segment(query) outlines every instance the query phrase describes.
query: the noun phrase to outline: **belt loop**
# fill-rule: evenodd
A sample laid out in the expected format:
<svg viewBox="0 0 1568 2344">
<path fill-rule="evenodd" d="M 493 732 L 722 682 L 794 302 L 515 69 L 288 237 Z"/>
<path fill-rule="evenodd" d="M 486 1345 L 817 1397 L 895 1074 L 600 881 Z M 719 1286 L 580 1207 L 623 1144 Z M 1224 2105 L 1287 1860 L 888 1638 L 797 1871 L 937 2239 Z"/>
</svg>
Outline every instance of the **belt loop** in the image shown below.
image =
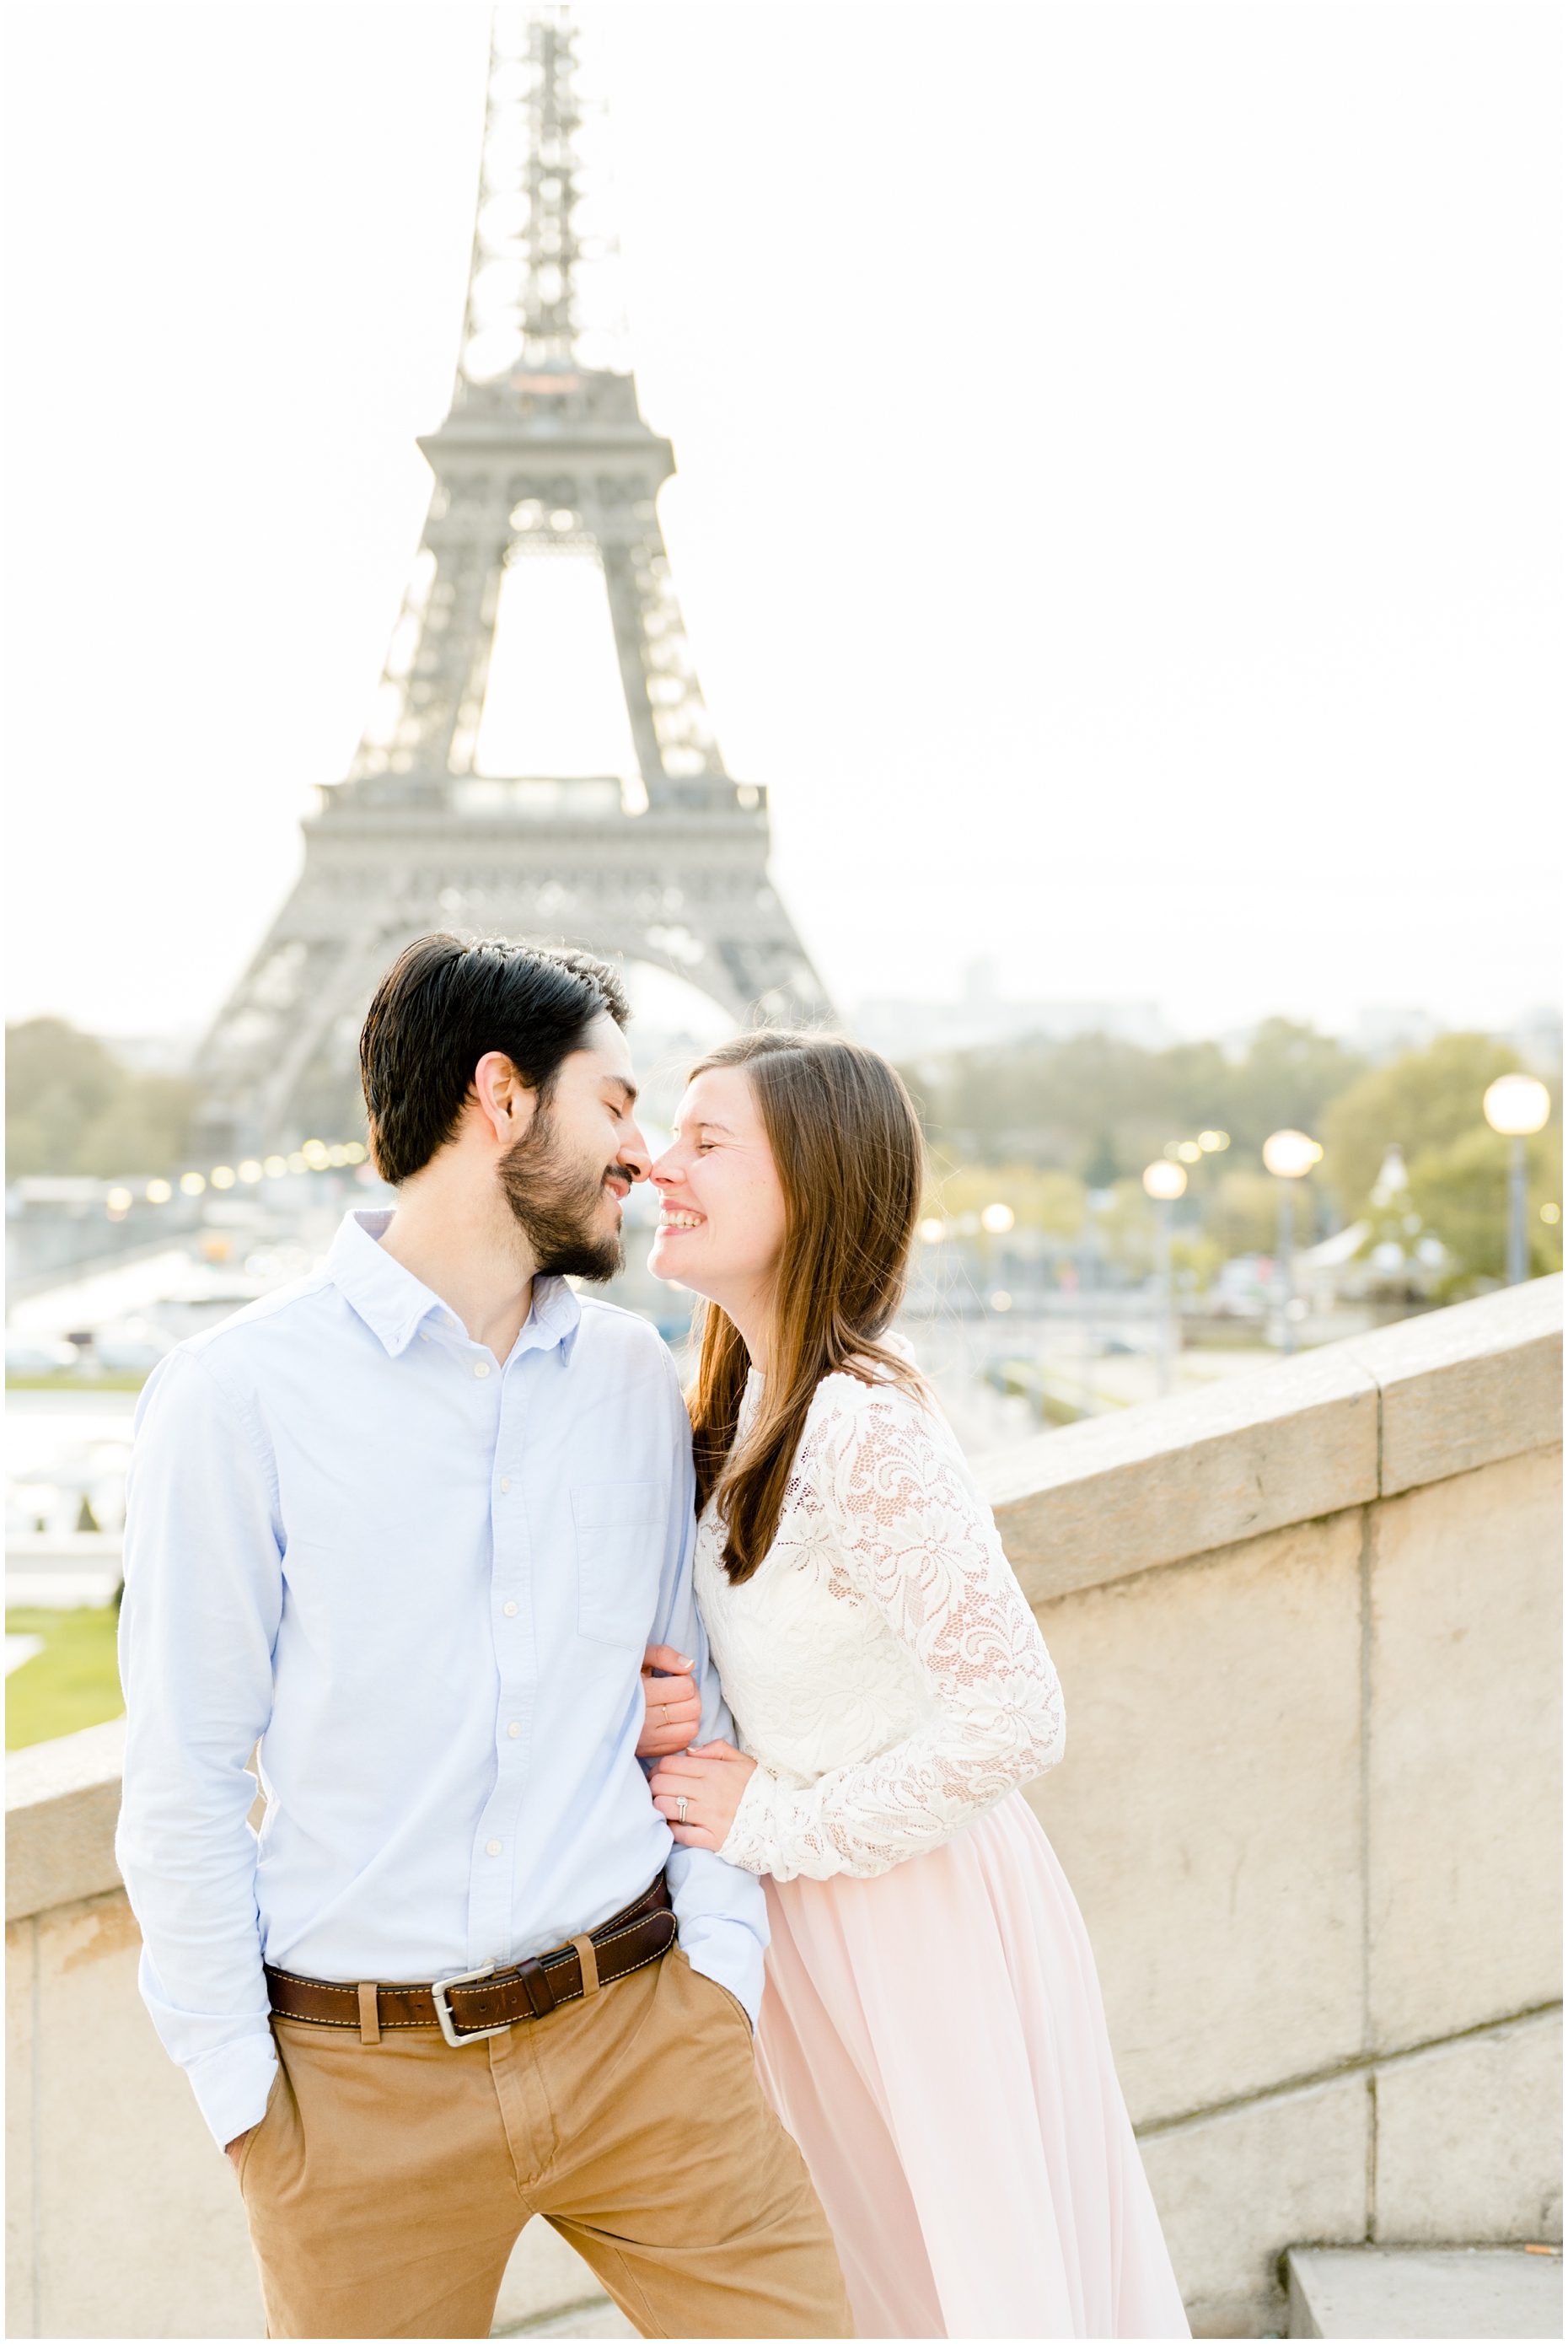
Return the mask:
<svg viewBox="0 0 1568 2344">
<path fill-rule="evenodd" d="M 360 2019 L 360 2039 L 363 2045 L 375 2045 L 380 2041 L 380 2028 L 378 2012 L 378 1990 L 376 1982 L 361 1982 L 357 1985 Z"/>
<path fill-rule="evenodd" d="M 578 1955 L 581 1972 L 583 1995 L 585 1999 L 598 1991 L 599 1984 L 596 1951 L 590 1935 L 583 1935 L 573 1938 L 571 1942 Z"/>
<path fill-rule="evenodd" d="M 517 1976 L 523 1988 L 534 2016 L 538 2019 L 550 2015 L 557 2006 L 548 1975 L 537 1957 L 528 1956 L 517 1965 Z"/>
</svg>

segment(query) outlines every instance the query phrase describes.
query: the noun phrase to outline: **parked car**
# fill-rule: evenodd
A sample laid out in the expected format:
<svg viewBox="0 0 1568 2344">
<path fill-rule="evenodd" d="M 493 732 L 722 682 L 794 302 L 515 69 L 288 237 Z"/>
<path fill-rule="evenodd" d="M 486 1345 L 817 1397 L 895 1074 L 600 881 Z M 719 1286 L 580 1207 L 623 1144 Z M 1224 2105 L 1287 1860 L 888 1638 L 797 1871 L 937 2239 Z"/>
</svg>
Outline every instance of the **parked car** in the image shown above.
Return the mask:
<svg viewBox="0 0 1568 2344">
<path fill-rule="evenodd" d="M 79 1354 L 75 1346 L 69 1342 L 9 1333 L 5 1337 L 5 1369 L 7 1377 L 48 1375 L 78 1366 Z"/>
<path fill-rule="evenodd" d="M 93 1348 L 102 1369 L 116 1373 L 150 1371 L 175 1346 L 175 1338 L 155 1325 L 142 1319 L 132 1319 L 97 1330 Z"/>
</svg>

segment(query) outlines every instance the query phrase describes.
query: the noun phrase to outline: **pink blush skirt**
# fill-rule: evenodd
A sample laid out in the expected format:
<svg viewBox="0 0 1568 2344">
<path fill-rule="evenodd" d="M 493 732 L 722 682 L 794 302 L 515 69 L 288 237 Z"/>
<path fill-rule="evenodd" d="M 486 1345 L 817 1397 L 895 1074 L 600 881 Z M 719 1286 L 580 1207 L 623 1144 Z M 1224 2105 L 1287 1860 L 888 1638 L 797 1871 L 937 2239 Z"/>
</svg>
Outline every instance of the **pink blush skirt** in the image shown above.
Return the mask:
<svg viewBox="0 0 1568 2344">
<path fill-rule="evenodd" d="M 757 2047 L 763 2088 L 803 2152 L 835 2236 L 859 2335 L 865 2338 L 1185 2338 L 1191 2333 L 1114 2069 L 1090 1944 L 1077 1905 L 1046 1835 L 1021 1794 L 1014 1793 L 942 1846 L 872 1880 L 765 1880 L 772 1936 Z"/>
</svg>

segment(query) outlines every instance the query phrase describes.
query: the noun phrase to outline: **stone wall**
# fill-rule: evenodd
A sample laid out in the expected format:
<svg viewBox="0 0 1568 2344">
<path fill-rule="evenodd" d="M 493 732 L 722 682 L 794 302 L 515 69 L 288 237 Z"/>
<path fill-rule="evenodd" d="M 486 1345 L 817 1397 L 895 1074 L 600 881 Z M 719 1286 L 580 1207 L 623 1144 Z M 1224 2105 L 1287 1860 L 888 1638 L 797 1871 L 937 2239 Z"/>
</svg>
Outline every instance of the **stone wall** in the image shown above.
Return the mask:
<svg viewBox="0 0 1568 2344">
<path fill-rule="evenodd" d="M 1278 2258 L 1290 2244 L 1543 2239 L 1559 2236 L 1558 1700 L 1561 1281 L 1552 1279 L 1181 1397 L 1042 1437 L 993 1462 L 988 1478 L 1006 1542 L 1060 1666 L 1068 1697 L 1069 1755 L 1034 1794 L 1092 1933 L 1120 2068 L 1197 2330 L 1253 2336 L 1283 2327 Z M 7 2232 L 9 2333 L 52 2337 L 259 2337 L 262 2319 L 238 2193 L 136 1994 L 136 1932 L 112 1861 L 123 1726 L 115 1723 L 7 1760 Z M 500 2317 L 514 2321 L 591 2294 L 592 2276 L 543 2223 L 531 2224 L 512 2260 Z"/>
<path fill-rule="evenodd" d="M 1068 1756 L 1032 1796 L 1081 1903 L 1095 1945 L 1120 2071 L 1196 2329 L 1251 2336 L 1283 2327 L 1277 2258 L 1292 2243 L 1538 2241 L 1560 2237 L 1560 1281 L 1550 1280 L 1382 1331 L 1221 1387 L 1044 1437 L 995 1462 L 987 1492 L 1065 1682 Z"/>
<path fill-rule="evenodd" d="M 6 2288 L 8 2336 L 86 2338 L 261 2338 L 265 2321 L 238 2186 L 199 2116 L 186 2079 L 164 2053 L 136 1989 L 139 1935 L 112 1853 L 124 1736 L 124 1719 L 9 1756 L 6 1768 Z M 497 2322 L 508 2325 L 598 2295 L 598 2279 L 544 2222 L 526 2229 L 504 2279 Z"/>
</svg>

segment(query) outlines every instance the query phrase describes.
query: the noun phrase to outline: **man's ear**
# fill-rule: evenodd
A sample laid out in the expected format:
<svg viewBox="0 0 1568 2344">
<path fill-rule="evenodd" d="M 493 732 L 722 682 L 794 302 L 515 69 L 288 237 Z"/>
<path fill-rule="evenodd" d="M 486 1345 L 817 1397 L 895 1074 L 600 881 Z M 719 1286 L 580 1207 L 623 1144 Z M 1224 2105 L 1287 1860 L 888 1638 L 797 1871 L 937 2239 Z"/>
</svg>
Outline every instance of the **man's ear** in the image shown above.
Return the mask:
<svg viewBox="0 0 1568 2344">
<path fill-rule="evenodd" d="M 526 1084 L 511 1060 L 503 1053 L 492 1050 L 480 1058 L 475 1069 L 473 1086 L 477 1108 L 498 1145 L 513 1145 L 528 1129 L 538 1105 L 538 1091 Z"/>
</svg>

